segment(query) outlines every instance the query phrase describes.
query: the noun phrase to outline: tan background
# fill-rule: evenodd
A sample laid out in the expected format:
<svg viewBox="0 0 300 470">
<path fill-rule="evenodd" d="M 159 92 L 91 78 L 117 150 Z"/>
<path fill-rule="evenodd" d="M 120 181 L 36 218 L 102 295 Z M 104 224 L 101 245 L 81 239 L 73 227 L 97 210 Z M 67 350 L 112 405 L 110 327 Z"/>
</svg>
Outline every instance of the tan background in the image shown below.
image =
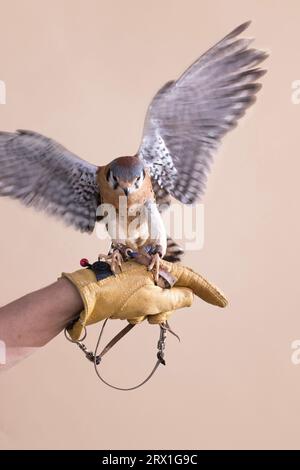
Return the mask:
<svg viewBox="0 0 300 470">
<path fill-rule="evenodd" d="M 178 313 L 171 324 L 182 337 L 181 345 L 170 337 L 167 352 L 168 365 L 144 388 L 132 393 L 113 392 L 98 382 L 91 366 L 61 335 L 45 348 L 0 378 L 0 448 L 100 448 L 174 448 L 299 448 L 300 368 L 291 363 L 291 341 L 300 338 L 299 297 L 299 134 L 300 106 L 291 104 L 291 82 L 300 78 L 299 51 L 300 34 L 299 29 L 300 5 L 297 0 L 216 1 L 212 0 L 158 1 L 73 1 L 1 0 L 0 77 L 7 84 L 7 104 L 0 107 L 0 129 L 30 128 L 54 137 L 91 162 L 102 164 L 121 154 L 135 152 L 139 142 L 145 111 L 151 97 L 164 82 L 176 76 L 202 52 L 241 22 L 253 19 L 249 34 L 256 37 L 256 45 L 271 51 L 266 79 L 258 101 L 238 128 L 226 138 L 210 178 L 205 203 L 205 245 L 201 252 L 188 254 L 184 262 L 206 275 L 226 292 L 231 301 L 228 310 L 219 310 L 197 300 L 191 309 Z M 0 200 L 1 226 L 1 260 L 0 279 L 2 304 L 53 281 L 62 270 L 74 270 L 82 256 L 92 258 L 106 246 L 97 239 L 76 233 L 57 222 L 8 200 Z M 110 354 L 104 367 L 107 378 L 130 385 L 143 376 L 152 364 L 157 335 L 156 328 L 144 325 Z M 93 346 L 98 329 L 90 329 L 89 344 Z M 114 324 L 110 331 L 116 331 L 121 324 Z M 135 363 L 136 350 L 141 358 Z"/>
</svg>

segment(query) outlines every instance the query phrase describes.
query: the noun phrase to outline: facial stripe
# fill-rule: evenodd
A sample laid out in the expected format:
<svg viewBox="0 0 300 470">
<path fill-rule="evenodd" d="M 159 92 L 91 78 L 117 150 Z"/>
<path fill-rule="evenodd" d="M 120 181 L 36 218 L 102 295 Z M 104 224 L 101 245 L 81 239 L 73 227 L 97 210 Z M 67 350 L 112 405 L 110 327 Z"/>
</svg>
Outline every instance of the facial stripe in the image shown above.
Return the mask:
<svg viewBox="0 0 300 470">
<path fill-rule="evenodd" d="M 107 174 L 106 178 L 109 184 L 113 190 L 117 190 L 119 188 L 128 188 L 130 194 L 136 191 L 141 188 L 142 185 L 145 178 L 145 172 L 146 171 L 142 170 L 139 176 L 135 177 L 131 180 L 124 180 L 120 177 L 119 177 L 114 174 L 114 170 L 110 168 Z"/>
</svg>

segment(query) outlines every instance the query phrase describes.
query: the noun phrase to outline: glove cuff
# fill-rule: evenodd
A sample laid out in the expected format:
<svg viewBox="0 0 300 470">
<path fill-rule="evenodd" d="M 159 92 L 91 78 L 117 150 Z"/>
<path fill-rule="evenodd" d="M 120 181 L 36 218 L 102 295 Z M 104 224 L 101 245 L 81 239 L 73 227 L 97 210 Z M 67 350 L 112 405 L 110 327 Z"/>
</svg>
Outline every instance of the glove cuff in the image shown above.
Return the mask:
<svg viewBox="0 0 300 470">
<path fill-rule="evenodd" d="M 62 273 L 61 277 L 69 280 L 76 288 L 82 300 L 84 305 L 84 309 L 80 314 L 79 318 L 69 327 L 67 327 L 69 334 L 73 341 L 78 340 L 82 335 L 87 320 L 94 308 L 96 300 L 96 295 L 91 286 L 96 283 L 96 277 L 93 271 L 89 269 L 82 269 L 72 273 Z"/>
</svg>

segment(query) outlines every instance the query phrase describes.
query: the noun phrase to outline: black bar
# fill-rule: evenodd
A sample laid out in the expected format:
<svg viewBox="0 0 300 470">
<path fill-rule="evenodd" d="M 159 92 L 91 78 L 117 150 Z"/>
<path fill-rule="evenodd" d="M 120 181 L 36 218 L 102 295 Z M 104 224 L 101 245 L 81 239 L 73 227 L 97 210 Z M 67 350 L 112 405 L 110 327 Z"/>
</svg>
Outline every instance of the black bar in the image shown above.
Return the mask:
<svg viewBox="0 0 300 470">
<path fill-rule="evenodd" d="M 2 469 L 4 464 L 9 464 L 26 465 L 26 463 L 40 465 L 45 464 L 49 465 L 59 463 L 68 465 L 73 464 L 77 464 L 87 465 L 92 464 L 106 468 L 109 466 L 120 466 L 124 468 L 139 468 L 147 466 L 148 468 L 155 467 L 163 467 L 170 466 L 195 468 L 199 465 L 210 463 L 218 464 L 220 468 L 227 464 L 270 464 L 273 460 L 277 464 L 282 464 L 285 468 L 289 459 L 293 462 L 298 461 L 298 452 L 294 451 L 233 451 L 179 450 L 95 450 L 91 451 L 77 450 L 71 450 L 61 451 L 57 450 L 49 451 L 36 451 L 32 450 L 6 451 L 0 451 L 0 464 Z"/>
</svg>

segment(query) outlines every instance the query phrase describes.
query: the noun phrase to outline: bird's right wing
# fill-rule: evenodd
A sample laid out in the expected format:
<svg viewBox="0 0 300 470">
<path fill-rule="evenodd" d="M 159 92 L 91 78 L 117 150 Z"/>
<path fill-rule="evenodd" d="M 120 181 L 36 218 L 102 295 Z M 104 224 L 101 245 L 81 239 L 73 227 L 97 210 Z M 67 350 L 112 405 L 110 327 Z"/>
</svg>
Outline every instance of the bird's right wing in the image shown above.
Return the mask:
<svg viewBox="0 0 300 470">
<path fill-rule="evenodd" d="M 181 202 L 191 204 L 204 193 L 208 171 L 213 157 L 220 144 L 222 137 L 237 124 L 238 120 L 255 100 L 255 96 L 261 85 L 257 81 L 266 71 L 256 67 L 268 56 L 265 52 L 249 47 L 251 40 L 237 37 L 248 27 L 249 23 L 244 23 L 231 32 L 200 57 L 177 80 L 169 82 L 157 93 L 151 103 L 147 113 L 141 146 L 137 154 L 148 167 L 152 176 L 160 186 Z"/>
<path fill-rule="evenodd" d="M 9 196 L 19 200 L 26 205 L 34 207 L 39 210 L 44 210 L 48 213 L 60 217 L 68 224 L 83 232 L 92 232 L 94 228 L 96 219 L 96 212 L 100 197 L 99 190 L 96 180 L 97 167 L 81 159 L 53 140 L 35 132 L 20 130 L 14 133 L 6 132 L 0 132 L 0 196 Z"/>
</svg>

